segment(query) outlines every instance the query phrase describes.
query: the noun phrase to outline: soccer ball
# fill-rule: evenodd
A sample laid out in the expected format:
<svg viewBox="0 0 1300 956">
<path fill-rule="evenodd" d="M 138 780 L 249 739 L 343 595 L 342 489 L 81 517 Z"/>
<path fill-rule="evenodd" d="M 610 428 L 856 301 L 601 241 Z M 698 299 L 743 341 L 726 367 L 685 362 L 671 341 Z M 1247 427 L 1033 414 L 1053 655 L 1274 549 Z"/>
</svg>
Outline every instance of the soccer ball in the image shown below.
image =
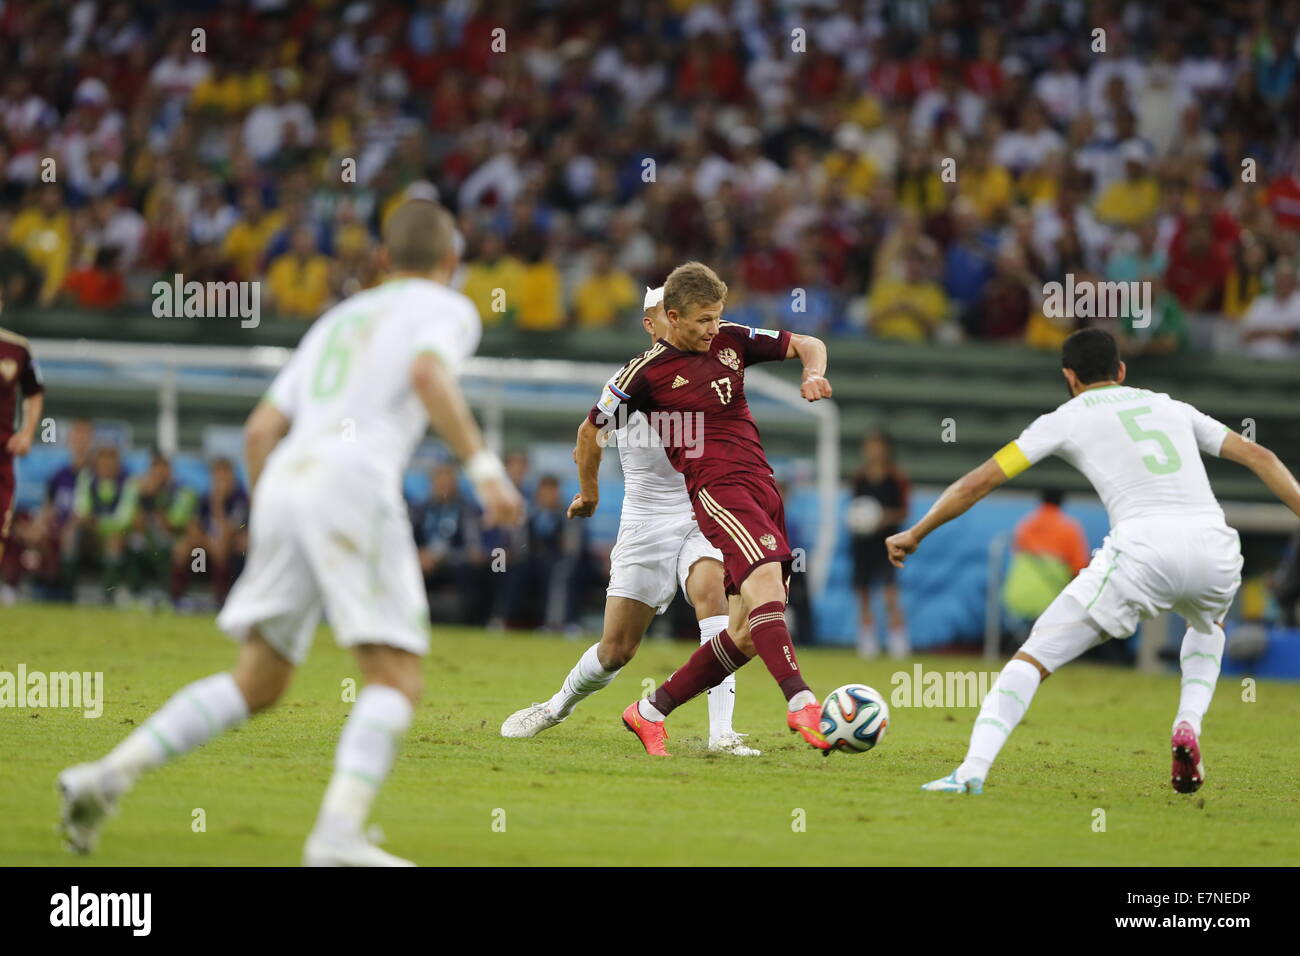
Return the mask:
<svg viewBox="0 0 1300 956">
<path fill-rule="evenodd" d="M 883 509 L 878 499 L 870 496 L 859 496 L 850 501 L 846 510 L 846 523 L 852 533 L 860 535 L 869 535 L 875 533 L 881 525 L 883 514 Z"/>
<path fill-rule="evenodd" d="M 874 688 L 861 684 L 848 684 L 836 689 L 827 696 L 822 707 L 820 730 L 833 749 L 853 753 L 868 752 L 884 739 L 889 722 L 889 710 L 884 698 Z"/>
</svg>

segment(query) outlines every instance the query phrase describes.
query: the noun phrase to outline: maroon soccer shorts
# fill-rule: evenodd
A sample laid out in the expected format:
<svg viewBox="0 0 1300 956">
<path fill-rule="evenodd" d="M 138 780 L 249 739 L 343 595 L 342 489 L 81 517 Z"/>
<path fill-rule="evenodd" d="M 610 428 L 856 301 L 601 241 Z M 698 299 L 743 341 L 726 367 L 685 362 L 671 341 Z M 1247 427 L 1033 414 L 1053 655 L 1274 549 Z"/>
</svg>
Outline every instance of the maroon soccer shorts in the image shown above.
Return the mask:
<svg viewBox="0 0 1300 956">
<path fill-rule="evenodd" d="M 783 576 L 788 583 L 792 555 L 787 538 L 783 502 L 774 481 L 766 474 L 760 477 L 742 473 L 736 473 L 709 482 L 699 487 L 693 497 L 694 514 L 702 533 L 724 556 L 726 594 L 738 594 L 740 585 L 756 566 L 771 561 L 779 561 L 785 566 Z"/>
</svg>

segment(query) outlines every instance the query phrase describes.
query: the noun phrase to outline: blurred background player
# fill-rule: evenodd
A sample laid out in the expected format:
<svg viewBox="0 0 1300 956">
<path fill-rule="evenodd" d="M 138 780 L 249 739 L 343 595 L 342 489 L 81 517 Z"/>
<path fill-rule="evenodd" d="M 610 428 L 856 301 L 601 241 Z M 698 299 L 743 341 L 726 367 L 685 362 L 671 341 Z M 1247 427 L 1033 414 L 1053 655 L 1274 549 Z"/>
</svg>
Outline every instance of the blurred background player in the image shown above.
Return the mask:
<svg viewBox="0 0 1300 956">
<path fill-rule="evenodd" d="M 10 542 L 16 487 L 15 461 L 30 451 L 44 404 L 44 388 L 39 368 L 26 339 L 0 327 L 0 564 L 4 561 Z M 13 588 L 6 582 L 0 579 L 0 602 L 8 604 L 14 600 Z M 0 293 L 0 315 L 3 311 L 3 297 Z"/>
<path fill-rule="evenodd" d="M 118 449 L 111 444 L 95 449 L 91 466 L 78 474 L 73 503 L 72 519 L 68 522 L 61 551 L 61 567 L 64 589 L 70 593 L 74 590 L 78 572 L 87 563 L 100 569 L 103 600 L 123 606 L 129 603 L 129 595 L 120 586 L 124 560 L 125 536 L 131 521 L 131 496 L 128 492 L 128 476 L 122 465 Z"/>
<path fill-rule="evenodd" d="M 637 736 L 649 755 L 667 756 L 664 722 L 673 709 L 720 682 L 758 653 L 787 700 L 787 726 L 816 749 L 828 749 L 820 733 L 820 705 L 800 673 L 785 616 L 792 551 L 787 539 L 783 504 L 745 396 L 743 369 L 749 365 L 799 356 L 804 368 L 800 394 L 810 402 L 831 396 L 831 387 L 824 377 L 827 350 L 818 338 L 722 322 L 727 286 L 707 265 L 690 261 L 673 270 L 665 283 L 663 303 L 668 333 L 608 382 L 582 430 L 590 441 L 593 430 L 635 411 L 668 413 L 663 421 L 678 434 L 665 436 L 665 450 L 674 468 L 683 474 L 701 532 L 724 554 L 724 587 L 729 598 L 729 624 L 701 648 L 647 699 L 631 704 L 624 710 L 623 725 Z M 599 496 L 593 475 L 582 486 L 577 507 L 594 509 Z M 742 647 L 732 636 L 744 623 L 748 625 L 751 647 Z M 696 442 L 685 441 L 688 422 Z"/>
<path fill-rule="evenodd" d="M 160 587 L 163 575 L 171 569 L 183 545 L 198 502 L 197 493 L 175 481 L 169 459 L 156 450 L 144 474 L 129 479 L 127 487 L 128 528 L 124 544 L 125 582 L 131 596 L 147 596 L 151 603 Z M 173 585 L 172 601 L 180 598 Z M 184 551 L 184 559 L 189 562 L 189 551 Z"/>
<path fill-rule="evenodd" d="M 1087 566 L 1089 559 L 1087 539 L 1080 523 L 1063 512 L 1064 493 L 1058 489 L 1048 489 L 1040 493 L 1040 505 L 1016 524 L 1013 535 L 1012 552 L 1002 591 L 1003 605 L 1010 614 L 1021 620 L 1031 621 L 1040 615 L 1079 572 Z"/>
<path fill-rule="evenodd" d="M 910 487 L 907 477 L 895 462 L 892 437 L 882 430 L 876 430 L 863 439 L 862 464 L 852 481 L 849 520 L 851 530 L 854 584 L 859 606 L 858 653 L 865 658 L 875 658 L 881 652 L 871 603 L 874 589 L 880 588 L 888 617 L 888 647 L 891 657 L 902 658 L 911 652 L 894 569 L 884 548 L 885 539 L 898 531 L 907 515 Z M 865 526 L 853 527 L 857 515 L 870 516 Z"/>
<path fill-rule="evenodd" d="M 995 488 L 1053 453 L 1082 471 L 1102 499 L 1112 526 L 1102 548 L 1038 619 L 1027 641 L 1001 672 L 976 719 L 965 761 L 950 775 L 922 786 L 927 791 L 978 794 L 1000 749 L 1028 709 L 1039 684 L 1061 666 L 1108 639 L 1130 637 L 1140 621 L 1171 609 L 1189 623 L 1179 652 L 1183 684 L 1172 730 L 1172 786 L 1180 793 L 1194 793 L 1205 781 L 1199 739 L 1220 669 L 1225 640 L 1222 623 L 1240 585 L 1242 562 L 1238 533 L 1228 525 L 1207 478 L 1201 454 L 1220 456 L 1250 468 L 1296 515 L 1300 515 L 1300 483 L 1271 451 L 1245 439 L 1190 405 L 1147 390 L 1125 386 L 1126 369 L 1113 336 L 1099 328 L 1074 332 L 1062 345 L 1063 374 L 1071 399 L 1034 422 L 989 460 L 947 488 L 918 524 L 888 539 L 890 557 L 899 567 L 932 530 L 959 516 Z"/>
<path fill-rule="evenodd" d="M 234 671 L 216 674 L 187 686 L 102 759 L 60 773 L 64 832 L 73 850 L 93 850 L 100 825 L 141 773 L 177 758 L 278 700 L 307 652 L 324 610 L 340 643 L 352 648 L 365 683 L 340 737 L 334 773 L 303 855 L 305 865 L 397 866 L 411 864 L 375 847 L 362 832 L 372 803 L 390 769 L 423 687 L 418 657 L 428 650 L 428 608 L 408 516 L 401 495 L 401 473 L 430 424 L 463 462 L 484 503 L 488 523 L 517 521 L 523 505 L 495 455 L 486 449 L 454 374 L 479 345 L 480 323 L 469 300 L 445 286 L 458 262 L 454 224 L 443 208 L 429 201 L 411 201 L 393 213 L 384 229 L 389 281 L 348 299 L 318 319 L 248 420 L 245 430 L 248 475 L 254 492 L 249 564 L 218 619 L 218 626 L 242 643 Z"/>
<path fill-rule="evenodd" d="M 192 575 L 196 572 L 195 549 L 202 549 L 203 560 L 198 567 L 209 575 L 214 600 L 218 608 L 223 606 L 238 571 L 237 563 L 247 548 L 249 500 L 239 480 L 233 463 L 228 458 L 217 457 L 210 464 L 211 483 L 208 492 L 199 498 L 196 511 L 190 516 L 183 534 L 176 540 L 171 556 L 170 598 L 176 607 L 186 606 L 186 594 Z"/>
<path fill-rule="evenodd" d="M 702 646 L 708 644 L 728 625 L 722 554 L 704 537 L 694 518 L 684 480 L 665 454 L 661 440 L 640 411 L 622 420 L 612 420 L 602 432 L 585 423 L 579 430 L 574 456 L 582 488 L 568 508 L 568 518 L 586 518 L 594 514 L 598 501 L 596 489 L 603 444 L 611 440 L 617 445 L 624 482 L 624 498 L 617 541 L 613 547 L 602 638 L 585 652 L 552 698 L 513 713 L 501 726 L 502 737 L 531 737 L 565 720 L 579 702 L 609 684 L 634 656 L 655 615 L 665 613 L 678 587 L 696 612 Z M 746 746 L 734 728 L 735 678 L 733 673 L 708 691 L 709 749 L 739 756 L 757 756 L 761 752 Z M 653 344 L 668 333 L 662 287 L 645 292 L 643 324 Z M 733 639 L 752 656 L 743 626 Z"/>
</svg>

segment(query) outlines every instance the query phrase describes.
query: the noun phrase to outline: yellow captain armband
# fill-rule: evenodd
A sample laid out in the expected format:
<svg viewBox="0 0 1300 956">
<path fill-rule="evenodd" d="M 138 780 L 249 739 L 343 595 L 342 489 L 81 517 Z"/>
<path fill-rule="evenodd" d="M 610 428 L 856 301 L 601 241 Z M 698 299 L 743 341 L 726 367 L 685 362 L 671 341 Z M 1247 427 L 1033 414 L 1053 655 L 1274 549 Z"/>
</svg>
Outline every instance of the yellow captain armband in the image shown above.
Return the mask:
<svg viewBox="0 0 1300 956">
<path fill-rule="evenodd" d="M 1000 467 L 1008 479 L 1012 478 L 1031 467 L 1031 463 L 1014 441 L 1007 444 L 995 454 L 994 459 Z"/>
</svg>

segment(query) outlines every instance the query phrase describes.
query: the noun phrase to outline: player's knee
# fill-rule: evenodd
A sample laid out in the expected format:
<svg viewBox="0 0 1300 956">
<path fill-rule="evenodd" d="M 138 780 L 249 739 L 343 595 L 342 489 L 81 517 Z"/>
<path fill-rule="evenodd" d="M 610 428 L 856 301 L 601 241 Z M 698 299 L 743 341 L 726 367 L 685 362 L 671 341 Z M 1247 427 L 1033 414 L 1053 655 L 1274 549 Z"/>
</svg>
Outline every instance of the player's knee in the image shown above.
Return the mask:
<svg viewBox="0 0 1300 956">
<path fill-rule="evenodd" d="M 597 655 L 601 665 L 607 671 L 616 670 L 624 666 L 634 658 L 639 644 L 639 640 L 632 640 L 622 636 L 603 637 L 598 648 Z"/>
<path fill-rule="evenodd" d="M 415 706 L 423 695 L 423 675 L 419 665 L 419 657 L 410 652 L 394 648 L 370 645 L 358 649 L 358 658 L 364 682 L 368 685 L 379 685 L 391 687 L 402 693 Z"/>
</svg>

